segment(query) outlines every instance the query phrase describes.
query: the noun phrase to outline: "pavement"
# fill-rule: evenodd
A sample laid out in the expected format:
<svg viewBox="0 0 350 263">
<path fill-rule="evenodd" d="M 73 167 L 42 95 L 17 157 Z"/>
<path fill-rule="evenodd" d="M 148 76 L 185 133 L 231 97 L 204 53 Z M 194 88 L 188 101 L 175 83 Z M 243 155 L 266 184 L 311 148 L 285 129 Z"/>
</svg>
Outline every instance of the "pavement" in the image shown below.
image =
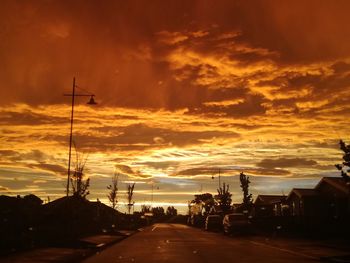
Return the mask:
<svg viewBox="0 0 350 263">
<path fill-rule="evenodd" d="M 304 247 L 308 242 L 300 243 L 301 241 L 289 243 L 287 239 L 277 242 L 258 237 L 231 237 L 218 233 L 208 232 L 184 225 L 172 224 L 156 224 L 121 242 L 109 247 L 98 254 L 85 259 L 82 263 L 111 262 L 130 262 L 155 263 L 159 262 L 176 263 L 185 263 L 189 262 L 193 263 L 218 262 L 267 262 L 271 263 L 296 262 L 300 263 L 305 262 L 311 262 L 328 261 L 321 258 L 324 256 L 332 257 L 337 256 L 343 256 L 350 252 L 330 248 L 326 251 L 324 247 L 314 244 L 310 247 Z M 331 262 L 348 262 L 346 261 L 334 261 L 328 260 Z"/>
<path fill-rule="evenodd" d="M 79 243 L 78 247 L 82 248 L 58 247 L 53 247 L 39 248 L 10 255 L 6 257 L 0 258 L 0 263 L 62 263 L 79 262 L 85 258 L 94 254 L 98 253 L 105 248 L 118 242 L 137 232 L 135 231 L 120 231 L 119 235 L 98 235 L 81 238 L 77 243 Z"/>
</svg>

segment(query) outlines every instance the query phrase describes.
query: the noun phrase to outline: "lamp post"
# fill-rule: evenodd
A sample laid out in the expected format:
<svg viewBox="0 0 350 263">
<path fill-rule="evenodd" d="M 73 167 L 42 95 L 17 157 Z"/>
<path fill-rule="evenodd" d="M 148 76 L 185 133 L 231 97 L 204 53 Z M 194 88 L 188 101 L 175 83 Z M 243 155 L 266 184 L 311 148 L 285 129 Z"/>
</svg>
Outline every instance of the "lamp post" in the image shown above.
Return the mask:
<svg viewBox="0 0 350 263">
<path fill-rule="evenodd" d="M 90 100 L 86 103 L 90 105 L 94 105 L 98 104 L 94 101 L 94 94 L 76 94 L 75 91 L 76 88 L 80 88 L 76 85 L 75 76 L 73 79 L 72 94 L 64 94 L 64 96 L 68 96 L 72 97 L 71 115 L 70 122 L 70 131 L 69 150 L 68 170 L 67 173 L 67 179 L 66 196 L 70 195 L 69 194 L 70 175 L 71 157 L 72 140 L 73 136 L 73 127 L 74 113 L 74 109 L 75 97 L 82 96 L 86 97 L 90 97 Z"/>
</svg>

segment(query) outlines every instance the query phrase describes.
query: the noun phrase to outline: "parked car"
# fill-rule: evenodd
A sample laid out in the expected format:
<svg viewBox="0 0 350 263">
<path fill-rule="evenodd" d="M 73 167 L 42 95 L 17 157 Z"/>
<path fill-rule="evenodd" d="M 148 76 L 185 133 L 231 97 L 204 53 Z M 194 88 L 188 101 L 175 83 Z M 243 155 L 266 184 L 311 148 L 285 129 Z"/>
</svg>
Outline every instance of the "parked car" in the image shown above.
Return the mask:
<svg viewBox="0 0 350 263">
<path fill-rule="evenodd" d="M 251 225 L 246 215 L 242 213 L 233 213 L 225 216 L 222 223 L 223 225 L 224 233 L 228 234 L 235 233 L 249 233 L 251 230 Z"/>
<path fill-rule="evenodd" d="M 220 231 L 222 228 L 222 217 L 218 215 L 208 215 L 205 221 L 205 230 L 212 231 Z"/>
<path fill-rule="evenodd" d="M 204 223 L 204 217 L 201 215 L 192 215 L 190 216 L 189 216 L 188 220 L 188 224 L 196 227 L 203 227 Z"/>
</svg>

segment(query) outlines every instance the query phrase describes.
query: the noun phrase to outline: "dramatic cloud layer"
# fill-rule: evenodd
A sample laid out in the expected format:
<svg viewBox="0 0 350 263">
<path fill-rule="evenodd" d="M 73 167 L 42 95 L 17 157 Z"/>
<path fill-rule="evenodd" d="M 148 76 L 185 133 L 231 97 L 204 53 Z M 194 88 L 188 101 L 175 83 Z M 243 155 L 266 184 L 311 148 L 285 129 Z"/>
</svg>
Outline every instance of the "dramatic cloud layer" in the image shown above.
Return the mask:
<svg viewBox="0 0 350 263">
<path fill-rule="evenodd" d="M 337 145 L 340 138 L 348 140 L 347 120 L 350 114 L 350 52 L 349 1 L 236 1 L 226 0 L 108 1 L 16 1 L 4 0 L 0 8 L 0 165 L 0 192 L 14 194 L 35 193 L 41 196 L 60 196 L 64 191 L 69 135 L 70 98 L 62 95 L 71 91 L 73 75 L 77 78 L 77 93 L 93 92 L 99 104 L 94 107 L 83 106 L 85 97 L 77 97 L 74 125 L 74 142 L 78 151 L 88 155 L 86 170 L 91 178 L 91 199 L 104 196 L 112 174 L 119 173 L 124 183 L 136 180 L 138 202 L 150 201 L 150 184 L 160 185 L 159 201 L 185 203 L 198 189 L 214 192 L 217 185 L 210 177 L 216 178 L 219 170 L 223 178 L 232 185 L 235 200 L 240 200 L 237 174 L 242 171 L 252 175 L 254 195 L 265 190 L 275 194 L 294 186 L 309 186 L 323 176 L 337 174 L 333 165 L 342 158 Z M 262 187 L 268 181 L 271 188 Z"/>
</svg>

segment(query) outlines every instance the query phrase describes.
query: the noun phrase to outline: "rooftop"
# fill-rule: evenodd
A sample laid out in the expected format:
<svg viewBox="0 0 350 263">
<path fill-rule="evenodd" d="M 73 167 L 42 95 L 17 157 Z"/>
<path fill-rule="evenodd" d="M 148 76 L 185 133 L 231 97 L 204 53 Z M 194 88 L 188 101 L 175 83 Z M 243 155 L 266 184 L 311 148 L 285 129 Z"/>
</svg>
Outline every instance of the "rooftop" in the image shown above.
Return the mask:
<svg viewBox="0 0 350 263">
<path fill-rule="evenodd" d="M 330 185 L 347 194 L 349 194 L 350 192 L 350 185 L 348 185 L 346 181 L 341 177 L 323 177 L 321 181 L 319 182 L 315 188 L 316 189 L 318 189 L 319 186 L 324 183 L 328 183 Z"/>
<path fill-rule="evenodd" d="M 293 188 L 291 192 L 289 194 L 287 198 L 288 199 L 290 198 L 293 193 L 294 193 L 299 197 L 305 197 L 316 196 L 320 194 L 314 189 L 300 188 Z"/>
<path fill-rule="evenodd" d="M 283 195 L 258 195 L 255 200 L 254 203 L 255 204 L 271 204 L 282 201 L 283 200 L 287 197 Z"/>
</svg>

